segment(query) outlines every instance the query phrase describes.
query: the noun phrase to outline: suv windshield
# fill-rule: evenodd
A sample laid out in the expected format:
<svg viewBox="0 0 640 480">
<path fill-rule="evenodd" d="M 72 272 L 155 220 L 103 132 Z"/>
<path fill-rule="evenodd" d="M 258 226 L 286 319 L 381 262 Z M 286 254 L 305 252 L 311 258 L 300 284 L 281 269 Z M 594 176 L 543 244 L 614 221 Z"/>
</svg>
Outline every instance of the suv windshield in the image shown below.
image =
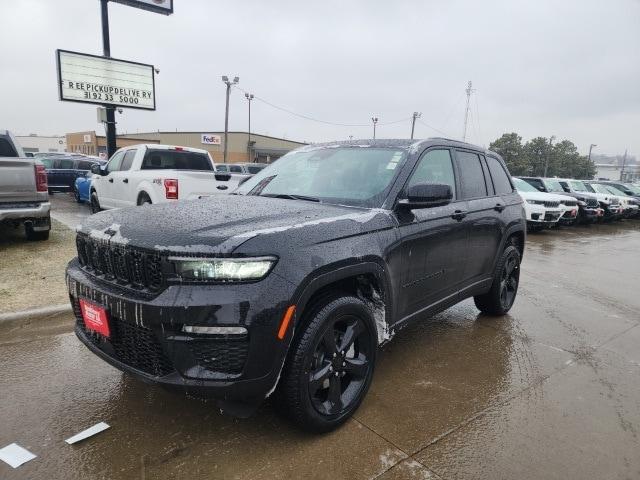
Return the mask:
<svg viewBox="0 0 640 480">
<path fill-rule="evenodd" d="M 589 190 L 586 185 L 582 182 L 580 181 L 570 180 L 568 182 L 572 190 L 574 190 L 580 192 L 592 192 L 593 190 L 594 189 Z"/>
<path fill-rule="evenodd" d="M 640 188 L 639 188 L 634 185 L 629 183 L 625 183 L 624 186 L 635 195 L 639 195 L 640 193 Z"/>
<path fill-rule="evenodd" d="M 616 187 L 612 185 L 602 185 L 610 192 L 615 195 L 623 197 L 629 196 L 626 193 Z"/>
<path fill-rule="evenodd" d="M 554 192 L 564 192 L 564 190 L 562 186 L 558 180 L 552 179 L 545 179 L 544 182 L 548 190 Z"/>
<path fill-rule="evenodd" d="M 610 195 L 612 193 L 604 185 L 598 184 L 590 184 L 591 187 L 598 193 Z"/>
<path fill-rule="evenodd" d="M 172 150 L 148 149 L 143 160 L 141 170 L 160 169 L 189 170 L 212 171 L 213 166 L 207 154 L 180 150 Z"/>
<path fill-rule="evenodd" d="M 540 191 L 527 182 L 519 178 L 512 178 L 513 181 L 518 192 L 538 192 Z"/>
<path fill-rule="evenodd" d="M 235 193 L 246 195 L 305 197 L 324 202 L 373 208 L 381 206 L 390 188 L 396 172 L 400 170 L 406 159 L 406 153 L 401 150 L 387 148 L 341 147 L 321 147 L 289 153 L 254 176 L 239 187 Z"/>
</svg>

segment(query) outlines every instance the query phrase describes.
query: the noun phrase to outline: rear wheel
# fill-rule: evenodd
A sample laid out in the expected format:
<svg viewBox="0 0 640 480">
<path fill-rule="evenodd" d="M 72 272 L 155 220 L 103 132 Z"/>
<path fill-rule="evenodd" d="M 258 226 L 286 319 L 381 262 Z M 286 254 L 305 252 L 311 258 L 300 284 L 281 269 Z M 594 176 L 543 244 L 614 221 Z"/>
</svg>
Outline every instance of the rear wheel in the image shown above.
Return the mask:
<svg viewBox="0 0 640 480">
<path fill-rule="evenodd" d="M 346 421 L 357 409 L 369 388 L 373 375 L 377 346 L 376 330 L 370 311 L 360 299 L 352 296 L 334 296 L 326 299 L 312 310 L 304 331 L 294 340 L 279 388 L 280 399 L 286 408 L 286 412 L 296 424 L 306 430 L 321 432 L 332 430 Z"/>
<path fill-rule="evenodd" d="M 25 223 L 25 234 L 28 241 L 41 241 L 48 240 L 50 232 L 50 228 L 51 224 L 50 217 L 46 217 L 46 221 L 39 222 L 45 226 L 46 223 L 47 230 L 34 230 L 34 227 L 32 223 Z"/>
<path fill-rule="evenodd" d="M 138 206 L 149 205 L 153 204 L 152 203 L 151 200 L 147 194 L 145 193 L 143 193 L 139 195 L 138 202 L 137 201 Z"/>
<path fill-rule="evenodd" d="M 91 213 L 93 214 L 97 213 L 101 211 L 101 209 L 98 197 L 96 192 L 92 190 L 90 197 L 90 201 Z"/>
<path fill-rule="evenodd" d="M 517 248 L 512 245 L 508 245 L 504 250 L 498 263 L 491 288 L 488 293 L 474 297 L 475 305 L 481 312 L 491 315 L 505 315 L 512 307 L 516 297 L 519 284 L 520 266 L 520 254 Z"/>
</svg>

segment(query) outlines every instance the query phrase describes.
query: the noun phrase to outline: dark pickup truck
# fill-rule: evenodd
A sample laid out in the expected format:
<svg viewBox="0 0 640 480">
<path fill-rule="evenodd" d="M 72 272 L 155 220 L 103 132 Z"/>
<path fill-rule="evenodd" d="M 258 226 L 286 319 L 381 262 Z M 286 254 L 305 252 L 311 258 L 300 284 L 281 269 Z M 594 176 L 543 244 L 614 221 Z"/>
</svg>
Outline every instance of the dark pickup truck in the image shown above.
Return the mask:
<svg viewBox="0 0 640 480">
<path fill-rule="evenodd" d="M 37 159 L 24 157 L 24 153 L 11 133 L 6 130 L 0 130 L 0 227 L 10 226 L 15 227 L 24 224 L 26 236 L 30 240 L 45 240 L 49 238 L 50 224 L 50 204 L 48 198 L 48 189 L 47 178 L 44 165 Z"/>
<path fill-rule="evenodd" d="M 92 166 L 97 164 L 103 166 L 106 162 L 98 159 L 84 158 L 79 158 L 76 156 L 66 156 L 57 155 L 49 157 L 40 157 L 39 160 L 44 164 L 47 174 L 49 188 L 49 192 L 67 192 L 74 191 L 75 182 L 78 177 L 82 177 L 91 171 Z"/>
</svg>

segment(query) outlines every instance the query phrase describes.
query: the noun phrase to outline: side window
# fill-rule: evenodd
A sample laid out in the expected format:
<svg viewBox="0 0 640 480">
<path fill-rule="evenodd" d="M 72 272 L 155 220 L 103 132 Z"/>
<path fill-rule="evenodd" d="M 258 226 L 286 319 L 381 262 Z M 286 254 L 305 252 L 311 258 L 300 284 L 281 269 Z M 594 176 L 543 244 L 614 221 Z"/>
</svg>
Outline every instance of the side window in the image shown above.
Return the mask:
<svg viewBox="0 0 640 480">
<path fill-rule="evenodd" d="M 483 171 L 478 154 L 462 151 L 456 151 L 456 155 L 458 163 L 458 169 L 460 174 L 461 194 L 461 198 L 468 199 L 483 197 L 487 197 L 487 189 Z"/>
<path fill-rule="evenodd" d="M 56 168 L 61 169 L 73 169 L 74 167 L 74 161 L 70 159 L 61 159 L 57 161 L 57 164 Z"/>
<path fill-rule="evenodd" d="M 124 152 L 116 152 L 118 153 L 114 154 L 108 163 L 107 167 L 107 171 L 110 172 L 116 171 L 120 170 L 120 165 L 121 165 L 124 154 Z"/>
<path fill-rule="evenodd" d="M 49 169 L 53 168 L 53 160 L 49 158 L 40 158 L 40 160 L 43 164 L 45 167 L 45 169 Z"/>
<path fill-rule="evenodd" d="M 221 172 L 227 172 L 228 170 L 227 166 L 225 165 L 216 165 L 216 171 Z"/>
<path fill-rule="evenodd" d="M 229 165 L 229 171 L 233 173 L 243 173 L 242 167 L 238 165 Z"/>
<path fill-rule="evenodd" d="M 119 169 L 122 171 L 126 171 L 130 169 L 132 165 L 136 152 L 136 150 L 130 150 L 125 153 L 123 160 Z"/>
<path fill-rule="evenodd" d="M 442 148 L 437 150 L 429 150 L 423 155 L 408 182 L 407 188 L 420 183 L 437 183 L 450 185 L 455 199 L 456 195 L 455 179 L 450 151 Z"/>
<path fill-rule="evenodd" d="M 79 161 L 77 167 L 78 170 L 86 170 L 86 171 L 90 170 L 93 163 L 94 162 L 88 161 Z"/>
<path fill-rule="evenodd" d="M 509 194 L 514 191 L 508 176 L 500 162 L 496 158 L 490 157 L 486 157 L 486 159 L 489 170 L 495 189 L 497 195 L 502 195 Z"/>
</svg>

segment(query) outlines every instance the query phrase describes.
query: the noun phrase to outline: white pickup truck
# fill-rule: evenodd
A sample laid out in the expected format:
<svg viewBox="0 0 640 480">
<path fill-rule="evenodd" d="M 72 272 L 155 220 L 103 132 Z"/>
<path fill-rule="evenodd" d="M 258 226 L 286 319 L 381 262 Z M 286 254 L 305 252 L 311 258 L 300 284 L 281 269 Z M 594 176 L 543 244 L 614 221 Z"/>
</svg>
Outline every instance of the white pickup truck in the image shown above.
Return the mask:
<svg viewBox="0 0 640 480">
<path fill-rule="evenodd" d="M 214 164 L 207 150 L 176 146 L 152 144 L 140 144 L 119 149 L 105 166 L 94 165 L 90 190 L 91 208 L 94 213 L 102 209 L 168 202 L 183 199 L 192 199 L 232 192 L 238 185 L 239 179 L 227 174 L 215 172 Z"/>
</svg>

